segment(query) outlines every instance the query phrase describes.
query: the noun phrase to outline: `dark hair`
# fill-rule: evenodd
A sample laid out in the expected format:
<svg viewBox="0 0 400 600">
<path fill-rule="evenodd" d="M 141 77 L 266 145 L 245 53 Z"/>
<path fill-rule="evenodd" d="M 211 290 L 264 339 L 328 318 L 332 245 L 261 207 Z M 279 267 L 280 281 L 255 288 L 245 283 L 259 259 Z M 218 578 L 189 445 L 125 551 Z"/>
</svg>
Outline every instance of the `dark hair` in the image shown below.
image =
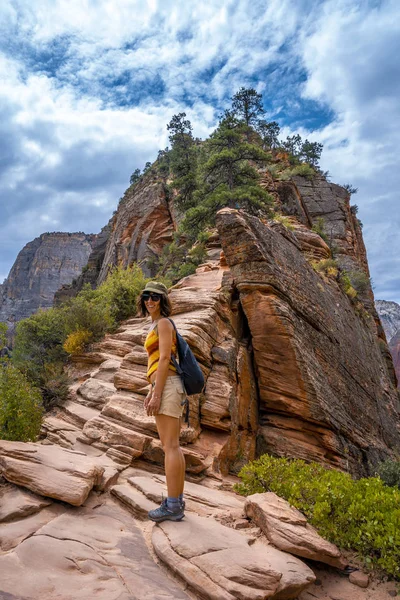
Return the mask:
<svg viewBox="0 0 400 600">
<path fill-rule="evenodd" d="M 160 298 L 160 310 L 161 316 L 165 317 L 169 317 L 172 312 L 172 306 L 169 297 L 163 294 L 159 294 Z M 142 294 L 139 295 L 137 306 L 138 304 L 138 310 L 141 316 L 145 317 L 149 314 L 146 308 L 145 303 L 142 297 Z"/>
</svg>

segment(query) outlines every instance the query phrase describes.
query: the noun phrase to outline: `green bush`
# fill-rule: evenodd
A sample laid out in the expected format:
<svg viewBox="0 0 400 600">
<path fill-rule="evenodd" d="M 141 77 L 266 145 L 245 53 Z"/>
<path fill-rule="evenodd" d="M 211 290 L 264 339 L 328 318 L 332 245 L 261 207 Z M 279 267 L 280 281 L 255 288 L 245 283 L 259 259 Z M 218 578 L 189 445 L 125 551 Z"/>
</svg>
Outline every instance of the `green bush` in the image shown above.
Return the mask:
<svg viewBox="0 0 400 600">
<path fill-rule="evenodd" d="M 9 362 L 3 361 L 0 361 L 0 439 L 15 441 L 35 441 L 39 435 L 43 412 L 40 392 L 30 384 L 25 376 L 14 366 Z"/>
<path fill-rule="evenodd" d="M 107 278 L 94 293 L 95 306 L 100 305 L 109 309 L 111 318 L 113 322 L 112 325 L 116 326 L 119 322 L 135 315 L 137 310 L 136 305 L 138 297 L 148 280 L 145 277 L 140 267 L 136 263 L 128 268 L 118 267 L 114 268 L 109 274 Z M 83 324 L 80 325 L 83 329 Z"/>
<path fill-rule="evenodd" d="M 314 270 L 320 273 L 323 273 L 328 276 L 334 277 L 336 278 L 338 274 L 338 264 L 336 259 L 323 259 L 319 261 L 314 261 L 311 263 Z"/>
<path fill-rule="evenodd" d="M 312 231 L 316 232 L 327 244 L 329 241 L 327 233 L 326 235 L 325 226 L 325 221 L 322 217 L 318 217 L 312 227 Z"/>
<path fill-rule="evenodd" d="M 61 363 L 65 362 L 67 355 L 62 346 L 67 336 L 65 314 L 65 310 L 61 308 L 52 308 L 45 311 L 41 311 L 19 322 L 17 326 L 13 352 L 13 362 L 28 378 L 32 382 L 41 388 L 43 370 L 45 365 L 49 363 Z"/>
<path fill-rule="evenodd" d="M 347 274 L 350 280 L 352 286 L 357 292 L 362 294 L 368 290 L 370 286 L 370 280 L 368 276 L 364 271 L 358 270 L 350 271 Z"/>
<path fill-rule="evenodd" d="M 93 341 L 100 340 L 105 334 L 114 325 L 114 321 L 111 315 L 111 309 L 105 299 L 99 297 L 98 290 L 93 290 L 89 284 L 86 284 L 78 295 L 74 298 L 69 300 L 65 303 L 62 317 L 64 325 L 65 336 L 62 341 L 63 344 L 68 335 L 74 331 L 84 329 L 91 332 Z"/>
<path fill-rule="evenodd" d="M 236 490 L 243 495 L 271 491 L 282 497 L 304 514 L 321 535 L 342 548 L 349 549 L 357 552 L 367 565 L 380 567 L 396 578 L 400 578 L 400 491 L 396 488 L 387 487 L 380 478 L 365 478 L 355 481 L 348 474 L 327 469 L 316 463 L 307 464 L 301 460 L 293 460 L 263 455 L 261 458 L 245 466 L 239 473 L 243 483 L 236 485 Z"/>
<path fill-rule="evenodd" d="M 295 166 L 292 170 L 292 175 L 294 176 L 296 175 L 304 177 L 309 180 L 316 176 L 316 172 L 314 168 L 308 164 L 301 164 L 297 166 Z"/>
<path fill-rule="evenodd" d="M 388 459 L 379 466 L 377 473 L 382 480 L 385 484 L 391 487 L 398 487 L 400 490 L 400 460 L 396 460 L 396 461 Z"/>
<path fill-rule="evenodd" d="M 352 300 L 354 300 L 357 296 L 357 290 L 353 287 L 352 282 L 350 278 L 348 273 L 346 271 L 342 271 L 339 278 L 340 285 L 345 294 Z"/>
</svg>

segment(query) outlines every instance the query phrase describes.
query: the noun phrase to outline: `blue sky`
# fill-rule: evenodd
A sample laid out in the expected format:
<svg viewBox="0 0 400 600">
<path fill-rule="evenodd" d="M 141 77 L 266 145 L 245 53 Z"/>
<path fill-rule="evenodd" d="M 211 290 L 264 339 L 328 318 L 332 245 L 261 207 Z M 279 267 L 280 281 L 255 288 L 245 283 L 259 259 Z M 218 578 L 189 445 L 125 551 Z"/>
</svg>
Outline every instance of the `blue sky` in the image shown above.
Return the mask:
<svg viewBox="0 0 400 600">
<path fill-rule="evenodd" d="M 210 0 L 202 3 L 162 0 L 85 0 L 3 0 L 0 9 L 0 283 L 7 275 L 21 247 L 45 231 L 81 231 L 96 233 L 106 224 L 128 184 L 131 172 L 156 157 L 158 150 L 168 145 L 166 124 L 176 112 L 186 111 L 193 124 L 195 136 L 206 137 L 215 126 L 221 111 L 228 106 L 232 95 L 242 86 L 255 87 L 263 96 L 268 119 L 280 122 L 283 136 L 296 132 L 324 145 L 321 165 L 337 183 L 351 183 L 360 190 L 353 198 L 359 209 L 376 298 L 400 302 L 400 213 L 399 209 L 400 87 L 400 2 L 394 0 Z"/>
</svg>

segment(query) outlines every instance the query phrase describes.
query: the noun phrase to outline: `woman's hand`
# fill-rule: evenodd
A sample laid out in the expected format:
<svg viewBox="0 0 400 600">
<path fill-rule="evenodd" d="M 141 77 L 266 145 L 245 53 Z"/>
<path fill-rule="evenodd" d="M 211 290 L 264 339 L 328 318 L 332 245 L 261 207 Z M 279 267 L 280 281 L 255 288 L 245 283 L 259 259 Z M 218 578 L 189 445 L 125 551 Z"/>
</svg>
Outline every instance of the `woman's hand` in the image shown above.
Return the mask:
<svg viewBox="0 0 400 600">
<path fill-rule="evenodd" d="M 147 413 L 147 408 L 152 396 L 153 389 L 154 388 L 150 387 L 150 390 L 144 400 L 144 408 L 146 411 Z"/>
<path fill-rule="evenodd" d="M 148 416 L 153 416 L 157 415 L 160 408 L 161 400 L 161 396 L 156 394 L 153 390 L 149 401 L 146 406 L 146 402 L 145 404 L 145 408 Z"/>
</svg>

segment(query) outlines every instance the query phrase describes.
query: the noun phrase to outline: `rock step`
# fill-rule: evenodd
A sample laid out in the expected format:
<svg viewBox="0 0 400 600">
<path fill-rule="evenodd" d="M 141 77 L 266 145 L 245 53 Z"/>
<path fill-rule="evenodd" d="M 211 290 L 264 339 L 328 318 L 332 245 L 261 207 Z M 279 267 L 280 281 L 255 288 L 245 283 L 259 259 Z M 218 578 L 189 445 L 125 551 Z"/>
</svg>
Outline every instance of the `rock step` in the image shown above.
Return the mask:
<svg viewBox="0 0 400 600">
<path fill-rule="evenodd" d="M 82 508 L 74 508 L 58 503 L 43 508 L 39 514 L 14 522 L 0 523 L 0 540 L 6 552 L 0 552 L 0 599 L 52 600 L 69 598 L 85 600 L 190 600 L 180 585 L 173 581 L 154 560 L 147 547 L 141 531 L 135 521 L 116 501 L 113 496 L 106 499 L 94 494 Z"/>
<path fill-rule="evenodd" d="M 116 390 L 113 383 L 90 378 L 80 385 L 76 391 L 78 401 L 83 404 L 92 408 L 101 408 L 112 395 L 115 394 Z"/>
<path fill-rule="evenodd" d="M 232 511 L 238 511 L 242 513 L 244 509 L 245 499 L 239 496 L 202 485 L 189 482 L 185 482 L 185 498 L 194 502 L 208 507 Z M 163 493 L 165 497 L 166 481 L 165 476 L 158 475 L 152 478 L 144 476 L 135 476 L 128 478 L 128 482 L 143 493 L 146 497 L 155 502 L 160 504 Z"/>
<path fill-rule="evenodd" d="M 327 564 L 343 570 L 348 564 L 337 547 L 320 536 L 314 528 L 308 524 L 306 517 L 300 512 L 292 507 L 287 501 L 271 492 L 254 494 L 246 498 L 245 507 L 246 513 L 261 529 L 271 543 L 278 548 L 293 555 Z"/>
<path fill-rule="evenodd" d="M 100 414 L 100 412 L 98 409 L 92 408 L 77 402 L 71 401 L 67 401 L 62 407 L 63 412 L 62 414 L 62 418 L 71 423 L 77 426 L 82 428 L 88 420 L 94 418 Z"/>
<path fill-rule="evenodd" d="M 66 421 L 58 416 L 49 415 L 42 421 L 41 432 L 41 436 L 45 438 L 43 442 L 45 444 L 56 444 L 64 448 L 72 449 L 78 437 L 81 432 L 81 428 L 71 423 Z"/>
<path fill-rule="evenodd" d="M 224 526 L 212 519 L 191 514 L 186 514 L 184 519 L 178 524 L 168 521 L 160 523 L 152 529 L 152 543 L 157 556 L 203 598 L 211 600 L 235 600 L 239 598 L 248 600 L 275 599 L 293 600 L 316 579 L 314 573 L 301 561 L 270 546 L 256 543 L 249 547 L 251 538 L 240 532 Z"/>
<path fill-rule="evenodd" d="M 130 485 L 123 484 L 113 485 L 110 491 L 119 500 L 130 510 L 137 519 L 142 520 L 147 520 L 148 518 L 147 513 L 157 507 L 159 503 L 158 504 L 150 500 L 139 491 Z"/>
</svg>

